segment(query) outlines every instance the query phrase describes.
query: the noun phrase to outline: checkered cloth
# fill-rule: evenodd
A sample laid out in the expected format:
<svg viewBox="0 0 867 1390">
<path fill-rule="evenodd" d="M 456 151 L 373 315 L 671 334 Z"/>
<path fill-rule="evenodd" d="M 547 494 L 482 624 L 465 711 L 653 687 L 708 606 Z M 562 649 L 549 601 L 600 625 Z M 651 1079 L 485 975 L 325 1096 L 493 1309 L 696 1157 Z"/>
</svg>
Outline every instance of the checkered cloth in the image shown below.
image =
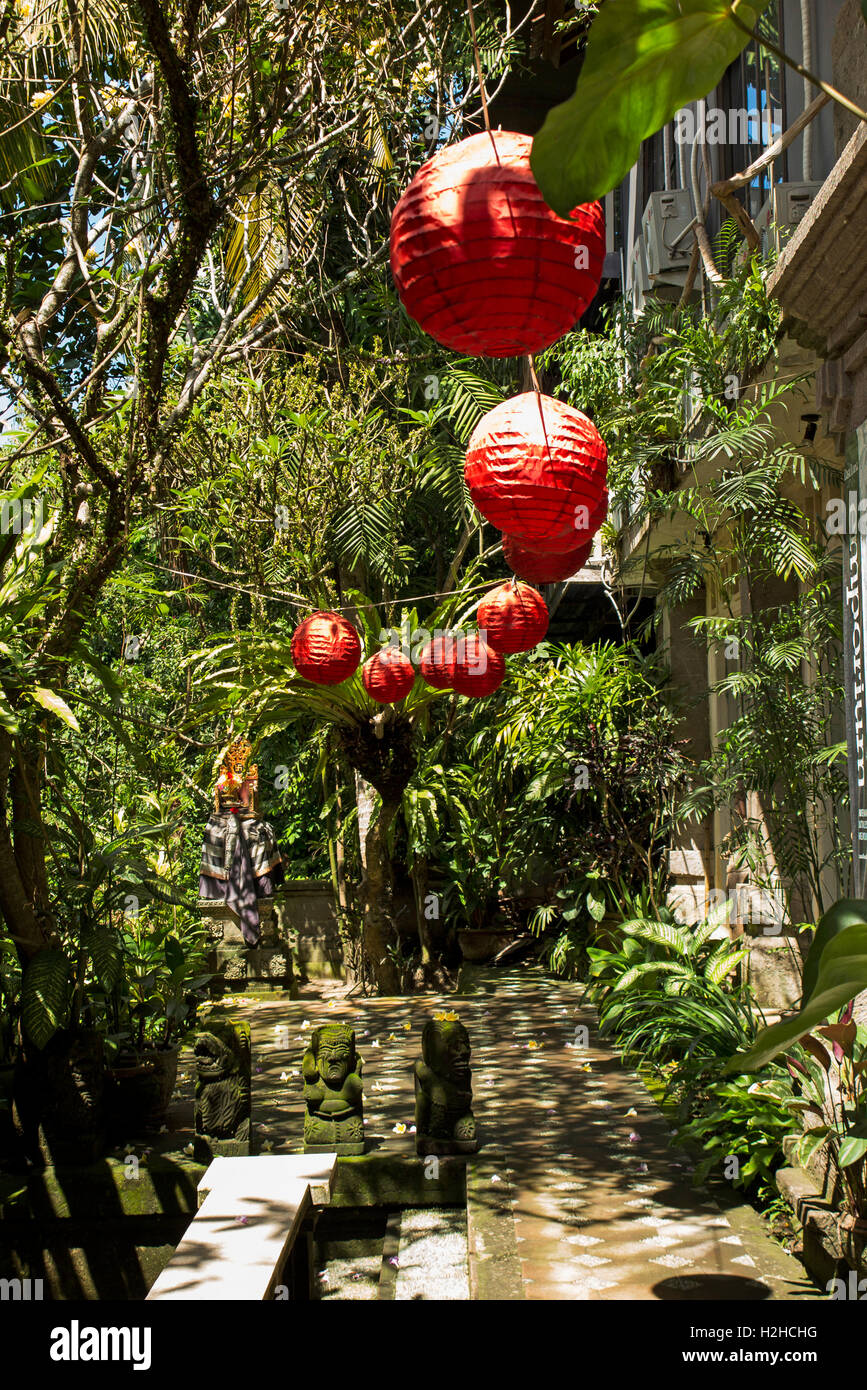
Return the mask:
<svg viewBox="0 0 867 1390">
<path fill-rule="evenodd" d="M 266 821 L 240 815 L 232 810 L 212 814 L 206 827 L 202 849 L 199 896 L 211 900 L 222 900 L 239 919 L 245 940 L 252 947 L 258 942 L 260 931 L 258 898 L 271 896 L 282 875 L 282 855 L 272 827 Z"/>
</svg>

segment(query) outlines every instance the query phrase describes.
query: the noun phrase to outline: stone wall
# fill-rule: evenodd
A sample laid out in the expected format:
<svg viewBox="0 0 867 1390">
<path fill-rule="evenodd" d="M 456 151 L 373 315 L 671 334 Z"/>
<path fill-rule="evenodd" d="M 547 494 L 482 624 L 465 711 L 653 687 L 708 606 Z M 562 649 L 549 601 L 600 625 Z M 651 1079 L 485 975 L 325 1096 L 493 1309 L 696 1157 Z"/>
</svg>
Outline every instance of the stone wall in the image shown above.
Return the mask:
<svg viewBox="0 0 867 1390">
<path fill-rule="evenodd" d="M 273 899 L 260 901 L 261 936 L 257 948 L 246 947 L 237 918 L 222 904 L 200 899 L 199 908 L 212 943 L 209 966 L 219 977 L 211 992 L 219 994 L 224 987 L 234 991 L 248 988 L 279 988 L 293 990 L 298 977 L 345 977 L 342 947 L 330 881 L 296 880 L 288 882 Z"/>
<path fill-rule="evenodd" d="M 867 23 L 862 16 L 860 0 L 845 0 L 837 20 L 832 46 L 833 84 L 838 90 L 863 109 L 867 109 Z M 833 108 L 836 153 L 838 157 L 859 126 L 859 119 L 835 101 Z"/>
<path fill-rule="evenodd" d="M 295 964 L 295 974 L 300 976 L 345 978 L 345 967 L 332 886 L 329 880 L 294 880 L 286 884 L 275 901 L 279 935 L 292 948 Z"/>
</svg>

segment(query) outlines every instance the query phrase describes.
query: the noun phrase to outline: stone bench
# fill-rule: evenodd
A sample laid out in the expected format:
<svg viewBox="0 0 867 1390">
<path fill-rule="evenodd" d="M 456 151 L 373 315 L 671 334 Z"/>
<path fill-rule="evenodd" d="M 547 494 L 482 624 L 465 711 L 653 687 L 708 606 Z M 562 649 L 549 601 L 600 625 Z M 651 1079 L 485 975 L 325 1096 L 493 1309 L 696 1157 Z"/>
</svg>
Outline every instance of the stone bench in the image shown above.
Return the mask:
<svg viewBox="0 0 867 1390">
<path fill-rule="evenodd" d="M 148 1300 L 271 1300 L 282 1283 L 297 1240 L 316 1207 L 328 1204 L 338 1168 L 336 1154 L 288 1156 L 217 1157 L 199 1183 L 200 1206 L 175 1252 L 147 1295 Z"/>
</svg>

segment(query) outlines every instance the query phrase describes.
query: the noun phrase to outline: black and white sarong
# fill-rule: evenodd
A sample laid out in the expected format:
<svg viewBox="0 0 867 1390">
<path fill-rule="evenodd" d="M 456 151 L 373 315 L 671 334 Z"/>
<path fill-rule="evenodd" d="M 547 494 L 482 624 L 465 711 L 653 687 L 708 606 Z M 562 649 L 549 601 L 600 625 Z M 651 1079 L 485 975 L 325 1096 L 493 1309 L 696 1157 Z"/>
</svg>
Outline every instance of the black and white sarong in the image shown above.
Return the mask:
<svg viewBox="0 0 867 1390">
<path fill-rule="evenodd" d="M 272 827 L 263 820 L 229 810 L 211 814 L 203 840 L 199 890 L 199 898 L 224 902 L 239 919 L 245 941 L 252 947 L 258 943 L 260 931 L 258 899 L 273 896 L 276 887 L 283 882 L 284 872 L 282 855 Z"/>
</svg>

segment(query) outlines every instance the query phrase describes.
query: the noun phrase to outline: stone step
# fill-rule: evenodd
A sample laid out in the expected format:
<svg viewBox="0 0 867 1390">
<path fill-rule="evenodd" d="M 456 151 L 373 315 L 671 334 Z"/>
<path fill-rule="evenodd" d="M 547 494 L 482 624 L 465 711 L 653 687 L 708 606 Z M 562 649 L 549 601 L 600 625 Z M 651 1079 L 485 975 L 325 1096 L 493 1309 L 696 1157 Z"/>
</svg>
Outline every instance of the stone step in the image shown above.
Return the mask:
<svg viewBox="0 0 867 1390">
<path fill-rule="evenodd" d="M 399 1301 L 468 1301 L 470 1296 L 468 1270 L 466 1211 L 462 1208 L 407 1208 L 390 1216 L 384 1244 L 378 1298 Z"/>
</svg>

